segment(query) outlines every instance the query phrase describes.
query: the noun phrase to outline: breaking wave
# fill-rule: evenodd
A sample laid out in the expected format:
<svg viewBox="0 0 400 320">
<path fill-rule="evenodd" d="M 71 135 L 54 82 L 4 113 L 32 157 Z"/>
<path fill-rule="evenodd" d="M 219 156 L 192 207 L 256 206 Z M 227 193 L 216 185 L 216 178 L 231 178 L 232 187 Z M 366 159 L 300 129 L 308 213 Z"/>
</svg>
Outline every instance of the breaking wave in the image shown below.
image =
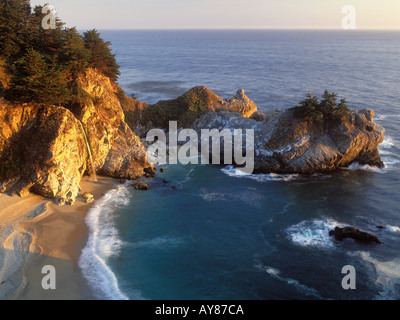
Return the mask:
<svg viewBox="0 0 400 320">
<path fill-rule="evenodd" d="M 120 300 L 128 300 L 128 298 L 120 289 L 116 276 L 107 264 L 108 259 L 118 254 L 124 243 L 120 238 L 114 222 L 114 218 L 115 210 L 123 207 L 129 205 L 129 193 L 127 189 L 122 187 L 108 192 L 88 213 L 86 219 L 86 223 L 89 229 L 89 238 L 86 246 L 83 250 L 79 262 L 84 277 L 88 282 L 93 291 L 94 296 L 101 299 Z M 141 299 L 140 293 L 137 293 L 137 298 Z"/>
<path fill-rule="evenodd" d="M 286 229 L 286 233 L 289 239 L 296 245 L 304 247 L 310 247 L 324 249 L 331 249 L 335 247 L 332 237 L 329 236 L 329 231 L 333 229 L 338 226 L 343 226 L 336 221 L 332 219 L 321 220 L 317 219 L 315 220 L 308 221 L 303 221 L 297 224 Z"/>
</svg>

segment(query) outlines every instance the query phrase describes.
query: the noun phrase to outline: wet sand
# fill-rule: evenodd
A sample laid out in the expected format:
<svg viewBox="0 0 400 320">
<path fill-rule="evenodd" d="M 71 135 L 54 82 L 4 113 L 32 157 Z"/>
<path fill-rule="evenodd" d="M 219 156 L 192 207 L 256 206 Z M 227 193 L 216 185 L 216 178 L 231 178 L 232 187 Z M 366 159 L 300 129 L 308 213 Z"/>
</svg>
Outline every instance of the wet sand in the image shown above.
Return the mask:
<svg viewBox="0 0 400 320">
<path fill-rule="evenodd" d="M 88 238 L 88 231 L 85 221 L 86 214 L 91 207 L 96 205 L 96 201 L 91 204 L 86 204 L 84 199 L 80 195 L 73 206 L 59 206 L 51 200 L 33 195 L 23 198 L 16 197 L 0 194 L 0 299 L 56 300 L 94 299 L 90 289 L 82 275 L 78 264 L 79 258 Z M 115 179 L 100 177 L 95 181 L 87 177 L 82 180 L 81 185 L 82 190 L 93 194 L 96 200 L 100 199 L 106 192 L 118 184 Z M 42 286 L 42 279 L 47 275 L 42 273 L 42 268 L 48 265 L 54 266 L 56 273 L 56 290 L 44 290 Z"/>
</svg>

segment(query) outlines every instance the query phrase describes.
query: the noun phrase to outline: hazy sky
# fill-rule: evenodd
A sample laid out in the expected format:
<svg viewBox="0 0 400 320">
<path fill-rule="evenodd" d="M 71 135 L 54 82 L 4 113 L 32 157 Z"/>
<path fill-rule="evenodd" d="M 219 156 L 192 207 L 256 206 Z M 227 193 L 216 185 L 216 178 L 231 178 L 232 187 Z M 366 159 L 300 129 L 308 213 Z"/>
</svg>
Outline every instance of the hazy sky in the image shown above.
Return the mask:
<svg viewBox="0 0 400 320">
<path fill-rule="evenodd" d="M 400 0 L 254 0 L 113 0 L 49 0 L 45 1 L 31 0 L 32 5 L 49 3 L 55 7 L 60 18 L 70 26 L 75 26 L 79 29 L 153 29 L 198 28 L 291 28 L 340 29 L 343 16 L 341 11 L 343 6 L 350 5 L 356 7 L 357 29 L 400 29 Z"/>
</svg>

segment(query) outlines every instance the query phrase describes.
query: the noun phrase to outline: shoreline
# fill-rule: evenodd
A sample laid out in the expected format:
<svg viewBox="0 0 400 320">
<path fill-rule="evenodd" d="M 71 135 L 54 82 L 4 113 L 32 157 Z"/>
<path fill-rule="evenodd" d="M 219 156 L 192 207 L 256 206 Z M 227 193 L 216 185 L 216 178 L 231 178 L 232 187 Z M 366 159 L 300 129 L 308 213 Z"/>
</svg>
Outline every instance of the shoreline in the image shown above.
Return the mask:
<svg viewBox="0 0 400 320">
<path fill-rule="evenodd" d="M 74 205 L 59 206 L 52 200 L 31 194 L 25 198 L 0 194 L 0 299 L 23 300 L 91 300 L 95 299 L 87 282 L 84 278 L 78 264 L 79 259 L 89 237 L 89 230 L 85 221 L 88 212 L 107 192 L 115 187 L 118 183 L 117 179 L 99 176 L 95 182 L 89 177 L 84 177 L 80 184 L 83 192 L 88 192 L 94 195 L 95 201 L 87 205 L 82 197 L 78 196 Z M 46 274 L 42 274 L 42 268 L 48 265 L 54 266 L 56 271 L 56 290 L 43 290 L 41 283 Z"/>
</svg>

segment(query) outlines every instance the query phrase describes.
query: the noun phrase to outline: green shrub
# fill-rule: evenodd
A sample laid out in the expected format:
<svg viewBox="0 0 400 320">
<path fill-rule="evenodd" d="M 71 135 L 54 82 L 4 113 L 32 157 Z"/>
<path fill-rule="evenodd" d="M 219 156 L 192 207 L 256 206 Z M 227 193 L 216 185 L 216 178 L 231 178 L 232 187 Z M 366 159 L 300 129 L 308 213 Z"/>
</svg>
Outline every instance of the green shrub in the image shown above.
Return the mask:
<svg viewBox="0 0 400 320">
<path fill-rule="evenodd" d="M 306 96 L 305 100 L 301 101 L 296 107 L 290 109 L 296 117 L 303 119 L 312 121 L 316 123 L 323 123 L 325 124 L 333 122 L 336 123 L 344 123 L 350 121 L 351 115 L 350 111 L 346 104 L 346 102 L 343 98 L 338 105 L 337 100 L 337 94 L 331 93 L 326 89 L 321 100 L 317 97 L 309 93 Z"/>
</svg>

